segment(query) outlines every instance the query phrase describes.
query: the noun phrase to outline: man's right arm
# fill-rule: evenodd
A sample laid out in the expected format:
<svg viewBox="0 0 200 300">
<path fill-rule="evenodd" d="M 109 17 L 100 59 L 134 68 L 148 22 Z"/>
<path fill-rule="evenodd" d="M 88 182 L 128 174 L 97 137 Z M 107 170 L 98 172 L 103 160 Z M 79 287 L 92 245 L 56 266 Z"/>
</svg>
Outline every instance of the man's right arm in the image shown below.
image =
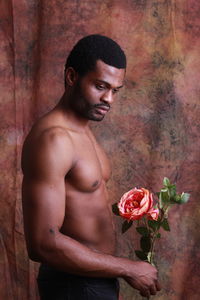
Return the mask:
<svg viewBox="0 0 200 300">
<path fill-rule="evenodd" d="M 54 129 L 50 132 L 44 133 L 34 144 L 25 146 L 22 160 L 24 176 L 23 181 L 23 201 L 24 223 L 27 246 L 30 258 L 34 260 L 49 264 L 57 269 L 79 275 L 98 277 L 122 277 L 133 287 L 139 290 L 143 296 L 148 296 L 155 293 L 159 288 L 157 281 L 157 272 L 155 268 L 148 264 L 143 262 L 135 262 L 125 258 L 121 258 L 93 251 L 89 248 L 68 236 L 64 235 L 60 232 L 64 219 L 65 209 L 65 176 L 73 167 L 76 161 L 73 144 L 69 136 L 61 129 Z"/>
</svg>

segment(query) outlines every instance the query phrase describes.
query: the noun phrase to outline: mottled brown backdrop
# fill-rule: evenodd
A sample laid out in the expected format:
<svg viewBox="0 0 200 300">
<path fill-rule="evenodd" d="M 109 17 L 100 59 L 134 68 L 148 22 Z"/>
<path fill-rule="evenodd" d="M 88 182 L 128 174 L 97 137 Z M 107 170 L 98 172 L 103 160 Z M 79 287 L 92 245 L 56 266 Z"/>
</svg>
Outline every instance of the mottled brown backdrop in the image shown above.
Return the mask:
<svg viewBox="0 0 200 300">
<path fill-rule="evenodd" d="M 128 59 L 126 86 L 112 110 L 103 122 L 92 125 L 98 139 L 102 143 L 111 159 L 113 170 L 112 177 L 108 187 L 113 201 L 117 201 L 123 193 L 134 186 L 144 186 L 157 192 L 161 185 L 162 179 L 165 175 L 177 183 L 179 190 L 191 192 L 191 201 L 187 205 L 174 207 L 170 213 L 171 233 L 165 233 L 157 248 L 157 258 L 163 289 L 154 299 L 169 300 L 200 300 L 200 236 L 199 232 L 200 220 L 199 196 L 200 184 L 200 138 L 199 134 L 200 124 L 199 118 L 200 114 L 200 4 L 199 0 L 73 0 L 0 0 L 0 76 L 1 80 L 0 107 L 1 114 L 0 153 L 1 174 L 0 179 L 1 194 L 0 213 L 0 300 L 38 300 L 35 279 L 35 273 L 38 266 L 28 260 L 25 247 L 22 220 L 20 185 L 21 181 L 20 158 L 22 141 L 35 120 L 56 104 L 63 92 L 63 67 L 67 54 L 76 41 L 84 35 L 95 33 L 105 34 L 119 42 L 126 52 Z M 132 229 L 124 235 L 118 234 L 118 254 L 133 258 L 133 247 L 139 243 L 135 231 Z M 125 300 L 141 299 L 138 293 L 122 282 L 122 291 Z M 120 231 L 121 221 L 115 216 L 117 227 Z"/>
</svg>

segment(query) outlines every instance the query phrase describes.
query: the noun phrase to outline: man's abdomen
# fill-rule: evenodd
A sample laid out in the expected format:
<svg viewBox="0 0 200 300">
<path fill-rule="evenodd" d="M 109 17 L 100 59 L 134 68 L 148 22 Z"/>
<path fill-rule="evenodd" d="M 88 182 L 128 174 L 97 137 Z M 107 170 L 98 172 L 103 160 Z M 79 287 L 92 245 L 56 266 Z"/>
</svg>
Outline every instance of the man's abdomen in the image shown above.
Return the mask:
<svg viewBox="0 0 200 300">
<path fill-rule="evenodd" d="M 67 235 L 93 249 L 101 252 L 110 254 L 114 254 L 115 248 L 115 236 L 113 223 L 112 219 L 111 212 L 108 205 L 104 199 L 97 199 L 81 199 L 77 205 L 68 206 L 64 222 L 61 231 L 63 234 Z"/>
</svg>

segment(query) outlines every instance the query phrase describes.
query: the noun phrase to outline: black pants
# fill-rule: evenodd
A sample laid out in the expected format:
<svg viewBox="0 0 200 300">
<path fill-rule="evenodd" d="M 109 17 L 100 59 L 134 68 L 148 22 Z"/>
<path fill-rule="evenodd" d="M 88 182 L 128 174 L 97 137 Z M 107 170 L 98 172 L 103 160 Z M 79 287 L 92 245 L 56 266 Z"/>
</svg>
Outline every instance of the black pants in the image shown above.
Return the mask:
<svg viewBox="0 0 200 300">
<path fill-rule="evenodd" d="M 119 293 L 119 284 L 117 279 L 113 278 L 98 278 L 77 276 L 62 272 L 57 271 L 47 266 L 41 265 L 37 281 L 38 281 L 38 285 L 40 297 L 41 300 L 117 300 Z"/>
</svg>

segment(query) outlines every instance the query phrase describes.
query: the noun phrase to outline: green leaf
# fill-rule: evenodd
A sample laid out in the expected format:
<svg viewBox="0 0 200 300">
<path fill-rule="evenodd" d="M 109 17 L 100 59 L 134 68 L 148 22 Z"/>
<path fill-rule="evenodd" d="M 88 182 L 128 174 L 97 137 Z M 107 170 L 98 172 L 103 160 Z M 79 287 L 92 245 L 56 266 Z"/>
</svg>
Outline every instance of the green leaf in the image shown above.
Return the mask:
<svg viewBox="0 0 200 300">
<path fill-rule="evenodd" d="M 164 205 L 169 203 L 170 199 L 169 196 L 168 189 L 161 189 L 161 191 L 159 195 L 159 203 L 161 208 L 163 208 Z"/>
<path fill-rule="evenodd" d="M 170 199 L 171 197 L 172 199 L 176 197 L 176 186 L 175 185 L 170 185 L 169 188 Z"/>
<path fill-rule="evenodd" d="M 157 221 L 152 220 L 148 220 L 148 225 L 154 230 L 152 231 L 156 231 L 160 226 L 160 223 Z"/>
<path fill-rule="evenodd" d="M 165 192 L 163 193 L 168 192 L 168 188 L 163 188 L 162 187 L 161 192 Z"/>
<path fill-rule="evenodd" d="M 144 252 L 149 252 L 151 248 L 151 240 L 150 236 L 142 236 L 140 240 L 140 244 L 141 248 L 143 251 Z"/>
<path fill-rule="evenodd" d="M 161 234 L 159 233 L 157 233 L 156 238 L 161 238 Z"/>
<path fill-rule="evenodd" d="M 178 195 L 178 194 L 172 199 L 170 199 L 170 203 L 173 204 L 180 204 L 181 200 L 181 195 Z"/>
<path fill-rule="evenodd" d="M 112 211 L 115 215 L 120 216 L 119 212 L 118 203 L 114 203 L 112 206 Z"/>
<path fill-rule="evenodd" d="M 127 220 L 123 222 L 125 223 L 122 224 L 122 233 L 125 233 L 132 225 L 133 221 L 129 221 L 129 223 Z"/>
<path fill-rule="evenodd" d="M 168 178 L 166 177 L 164 177 L 163 181 L 163 185 L 167 187 L 170 185 L 170 182 Z"/>
<path fill-rule="evenodd" d="M 148 236 L 149 234 L 149 232 L 147 228 L 145 227 L 136 227 L 136 231 L 140 234 L 144 236 Z"/>
<path fill-rule="evenodd" d="M 162 228 L 166 231 L 170 231 L 170 227 L 167 219 L 165 218 L 161 224 Z"/>
<path fill-rule="evenodd" d="M 147 254 L 140 250 L 135 250 L 135 253 L 138 258 L 143 261 L 147 261 Z"/>
<path fill-rule="evenodd" d="M 190 194 L 188 193 L 182 193 L 181 195 L 181 199 L 180 204 L 182 204 L 187 203 L 190 197 Z"/>
</svg>

